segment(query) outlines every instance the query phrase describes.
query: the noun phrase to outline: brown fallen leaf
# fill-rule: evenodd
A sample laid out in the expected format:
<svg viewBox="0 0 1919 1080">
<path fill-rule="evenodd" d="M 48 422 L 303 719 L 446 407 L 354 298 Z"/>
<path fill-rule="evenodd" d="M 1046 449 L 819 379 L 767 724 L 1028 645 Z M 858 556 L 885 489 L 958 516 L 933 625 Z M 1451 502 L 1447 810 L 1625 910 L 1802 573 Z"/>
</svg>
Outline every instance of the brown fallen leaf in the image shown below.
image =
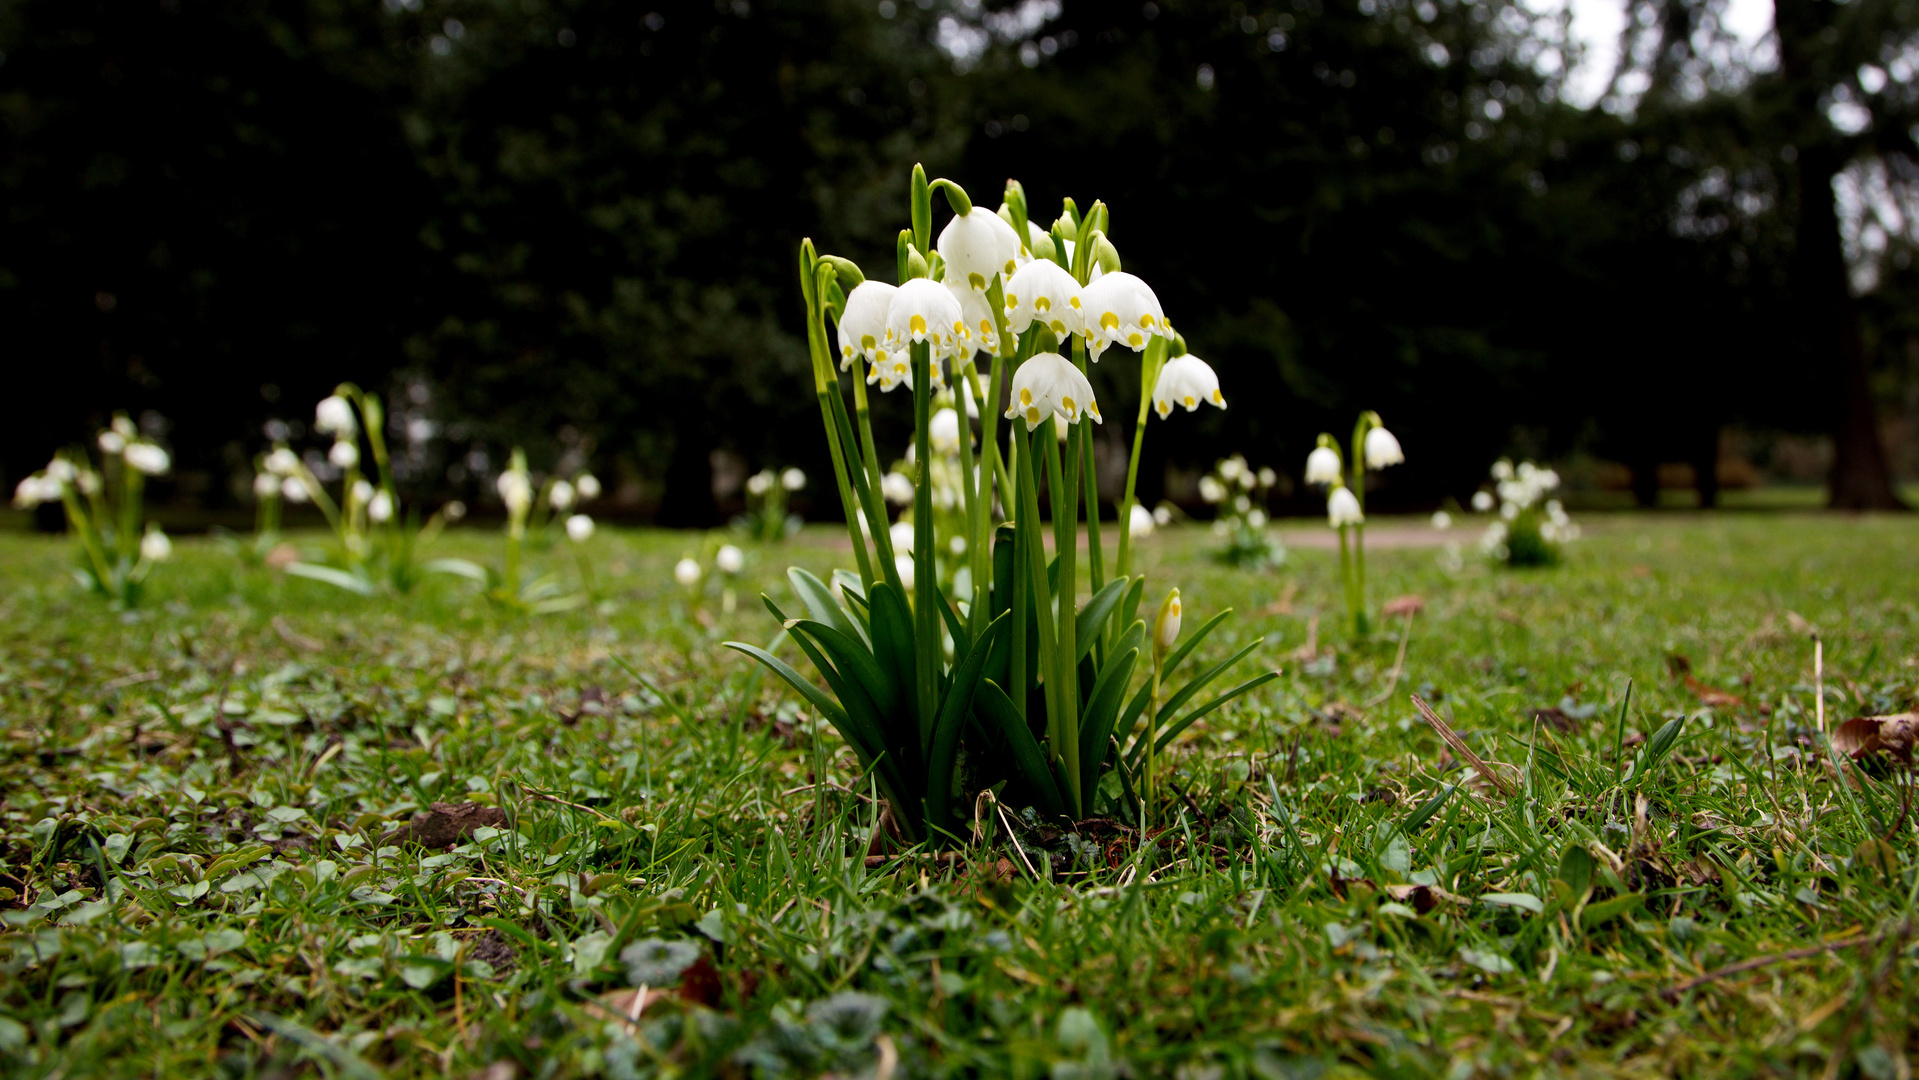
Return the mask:
<svg viewBox="0 0 1919 1080">
<path fill-rule="evenodd" d="M 500 808 L 477 803 L 454 804 L 434 802 L 428 810 L 405 825 L 389 833 L 380 840 L 381 845 L 416 844 L 424 848 L 441 850 L 453 847 L 471 838 L 474 831 L 483 826 L 499 827 L 505 824 L 506 816 Z"/>
<path fill-rule="evenodd" d="M 720 975 L 708 956 L 702 954 L 696 962 L 682 973 L 678 993 L 683 1000 L 701 1005 L 711 1009 L 718 1009 L 722 1003 L 723 989 Z"/>
<path fill-rule="evenodd" d="M 1668 656 L 1669 670 L 1705 705 L 1712 707 L 1734 707 L 1744 705 L 1744 700 L 1738 696 L 1716 688 L 1704 683 L 1693 676 L 1691 663 L 1688 657 L 1676 653 Z"/>
<path fill-rule="evenodd" d="M 1409 594 L 1393 598 L 1385 602 L 1382 608 L 1382 614 L 1386 616 L 1396 616 L 1416 614 L 1422 610 L 1425 605 L 1423 597 L 1416 595 Z"/>
<path fill-rule="evenodd" d="M 612 990 L 600 995 L 596 1001 L 583 1003 L 582 1011 L 597 1020 L 623 1022 L 631 1028 L 642 1017 L 659 1003 L 675 999 L 678 995 L 675 990 L 647 988 L 643 1002 L 639 998 L 639 989 Z"/>
<path fill-rule="evenodd" d="M 1580 722 L 1556 706 L 1551 707 L 1535 708 L 1532 712 L 1532 718 L 1563 734 L 1570 734 L 1580 729 Z"/>
<path fill-rule="evenodd" d="M 1833 747 L 1856 760 L 1882 750 L 1910 766 L 1915 738 L 1919 736 L 1919 713 L 1909 712 L 1877 717 L 1852 718 L 1839 725 L 1832 735 Z"/>
<path fill-rule="evenodd" d="M 1256 610 L 1253 614 L 1255 618 L 1279 615 L 1290 615 L 1292 611 L 1292 604 L 1298 588 L 1297 583 L 1288 583 L 1283 590 L 1279 599 Z"/>
<path fill-rule="evenodd" d="M 316 652 L 323 651 L 325 647 L 323 642 L 297 632 L 288 624 L 283 615 L 275 615 L 270 624 L 278 637 L 289 646 L 308 652 Z"/>
<path fill-rule="evenodd" d="M 298 561 L 300 557 L 298 549 L 289 543 L 280 543 L 271 549 L 263 560 L 266 566 L 272 569 L 282 569 L 291 564 Z"/>
<path fill-rule="evenodd" d="M 1511 785 L 1471 749 L 1452 727 L 1431 708 L 1419 695 L 1415 694 L 1410 697 L 1423 718 L 1459 756 L 1468 762 L 1478 774 L 1486 778 L 1503 796 L 1510 798 L 1517 794 Z"/>
</svg>

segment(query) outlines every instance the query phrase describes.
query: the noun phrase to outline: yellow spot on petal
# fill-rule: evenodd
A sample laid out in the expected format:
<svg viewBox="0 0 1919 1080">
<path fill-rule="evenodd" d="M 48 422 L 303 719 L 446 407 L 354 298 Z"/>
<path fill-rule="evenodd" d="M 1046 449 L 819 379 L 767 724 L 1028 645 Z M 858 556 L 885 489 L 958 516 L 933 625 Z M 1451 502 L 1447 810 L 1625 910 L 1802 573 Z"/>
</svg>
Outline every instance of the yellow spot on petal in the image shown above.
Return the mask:
<svg viewBox="0 0 1919 1080">
<path fill-rule="evenodd" d="M 922 337 L 926 334 L 927 326 L 923 316 L 916 313 L 911 316 L 909 325 L 912 335 L 917 339 Z"/>
<path fill-rule="evenodd" d="M 1099 325 L 1103 328 L 1116 331 L 1119 325 L 1119 321 L 1116 314 L 1111 312 L 1106 312 L 1100 316 Z"/>
<path fill-rule="evenodd" d="M 1004 298 L 1004 307 L 1009 313 L 1015 311 L 1019 306 L 1019 302 L 1016 294 L 1008 292 Z"/>
<path fill-rule="evenodd" d="M 1029 406 L 1026 410 L 1026 418 L 1029 424 L 1029 427 L 1037 425 L 1040 420 L 1040 414 L 1038 408 Z"/>
<path fill-rule="evenodd" d="M 877 345 L 873 335 L 868 334 L 861 337 L 861 348 L 866 351 L 871 351 L 875 349 Z"/>
<path fill-rule="evenodd" d="M 986 278 L 977 272 L 968 274 L 968 280 L 971 287 L 976 291 L 984 292 L 987 286 Z"/>
<path fill-rule="evenodd" d="M 1172 407 L 1170 401 L 1162 398 L 1156 400 L 1155 405 L 1158 412 L 1162 418 L 1166 418 L 1170 414 Z"/>
<path fill-rule="evenodd" d="M 1076 310 L 1081 309 L 1081 302 L 1079 297 L 1076 295 L 1068 299 L 1069 305 Z"/>
<path fill-rule="evenodd" d="M 1224 406 L 1223 396 L 1220 390 L 1216 388 L 1210 393 L 1210 399 L 1214 404 Z"/>
<path fill-rule="evenodd" d="M 1065 335 L 1066 329 L 1063 320 L 1056 319 L 1052 321 L 1049 328 L 1057 335 Z"/>
<path fill-rule="evenodd" d="M 1022 406 L 1032 406 L 1032 397 L 1030 388 L 1022 387 L 1019 392 L 1020 402 Z"/>
<path fill-rule="evenodd" d="M 1075 417 L 1077 413 L 1077 408 L 1073 398 L 1069 395 L 1062 397 L 1062 405 L 1069 419 Z"/>
<path fill-rule="evenodd" d="M 1051 301 L 1049 297 L 1042 295 L 1034 299 L 1034 307 L 1036 312 L 1043 314 L 1051 310 Z"/>
<path fill-rule="evenodd" d="M 1008 276 L 1012 275 L 1017 269 L 1016 261 L 1010 259 L 1005 262 L 1003 269 L 1003 273 Z"/>
<path fill-rule="evenodd" d="M 1129 345 L 1136 349 L 1140 348 L 1143 344 L 1143 335 L 1133 332 L 1128 335 L 1127 340 Z"/>
<path fill-rule="evenodd" d="M 1183 403 L 1189 411 L 1196 409 L 1197 402 L 1193 395 L 1187 394 L 1182 399 Z"/>
<path fill-rule="evenodd" d="M 1154 327 L 1155 323 L 1154 317 L 1149 313 L 1145 313 L 1140 316 L 1139 325 L 1144 328 L 1150 329 Z"/>
</svg>

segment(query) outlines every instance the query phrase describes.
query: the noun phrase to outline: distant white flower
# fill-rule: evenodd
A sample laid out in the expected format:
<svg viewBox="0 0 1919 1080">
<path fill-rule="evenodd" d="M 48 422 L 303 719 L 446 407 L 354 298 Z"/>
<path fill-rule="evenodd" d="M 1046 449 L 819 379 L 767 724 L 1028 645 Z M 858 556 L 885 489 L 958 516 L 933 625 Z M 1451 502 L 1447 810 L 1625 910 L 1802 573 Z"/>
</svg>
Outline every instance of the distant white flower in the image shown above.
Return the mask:
<svg viewBox="0 0 1919 1080">
<path fill-rule="evenodd" d="M 341 440 L 334 443 L 328 454 L 328 460 L 334 466 L 343 470 L 355 468 L 359 464 L 360 456 L 356 443 L 351 441 Z"/>
<path fill-rule="evenodd" d="M 393 500 L 388 492 L 382 490 L 375 493 L 367 505 L 369 519 L 376 523 L 385 523 L 392 519 L 394 509 Z"/>
<path fill-rule="evenodd" d="M 146 475 L 160 475 L 166 473 L 170 467 L 170 457 L 166 451 L 155 444 L 143 442 L 132 442 L 127 445 L 125 452 L 125 460 L 128 466 Z"/>
<path fill-rule="evenodd" d="M 1086 336 L 1091 356 L 1096 363 L 1105 349 L 1113 345 L 1123 345 L 1136 351 L 1143 350 L 1149 338 L 1156 335 L 1172 339 L 1173 332 L 1152 289 L 1142 279 L 1122 271 L 1105 275 L 1087 285 L 1080 294 L 1084 323 L 1082 333 Z"/>
<path fill-rule="evenodd" d="M 442 513 L 448 522 L 460 521 L 466 514 L 468 508 L 461 500 L 451 500 L 442 509 Z"/>
<path fill-rule="evenodd" d="M 1271 467 L 1261 467 L 1256 474 L 1257 483 L 1261 488 L 1271 487 L 1276 483 L 1277 475 Z"/>
<path fill-rule="evenodd" d="M 964 327 L 962 310 L 953 293 L 942 284 L 919 277 L 896 288 L 889 303 L 883 343 L 887 358 L 874 364 L 869 381 L 877 381 L 885 392 L 902 383 L 911 384 L 910 345 L 928 344 L 931 359 L 936 362 L 952 353 L 957 343 L 957 335 Z"/>
<path fill-rule="evenodd" d="M 151 562 L 159 562 L 168 559 L 172 552 L 172 546 L 168 537 L 156 526 L 149 524 L 139 546 L 139 551 L 142 558 Z"/>
<path fill-rule="evenodd" d="M 747 479 L 745 486 L 748 494 L 757 497 L 765 495 L 773 485 L 775 474 L 769 469 L 755 474 Z"/>
<path fill-rule="evenodd" d="M 1249 528 L 1256 530 L 1262 529 L 1267 524 L 1268 518 L 1265 510 L 1255 508 L 1246 513 L 1246 523 Z"/>
<path fill-rule="evenodd" d="M 960 423 L 956 410 L 950 407 L 943 407 L 934 413 L 930 420 L 930 441 L 935 452 L 942 454 L 957 454 L 960 450 Z"/>
<path fill-rule="evenodd" d="M 1471 503 L 1473 510 L 1483 513 L 1492 510 L 1495 504 L 1495 496 L 1490 492 L 1481 490 L 1472 495 Z"/>
<path fill-rule="evenodd" d="M 1069 334 L 1081 332 L 1083 325 L 1079 284 L 1071 274 L 1050 259 L 1037 259 L 1018 270 L 1004 285 L 1004 306 L 1008 331 L 1015 334 L 1023 333 L 1036 318 L 1063 342 Z"/>
<path fill-rule="evenodd" d="M 290 476 L 283 479 L 281 485 L 282 496 L 287 502 L 295 504 L 303 504 L 309 500 L 310 494 L 302 479 Z"/>
<path fill-rule="evenodd" d="M 891 471 L 884 475 L 881 482 L 881 491 L 885 500 L 896 505 L 907 505 L 914 501 L 915 490 L 912 480 L 904 474 L 897 471 Z"/>
<path fill-rule="evenodd" d="M 1217 466 L 1217 473 L 1224 479 L 1228 481 L 1237 480 L 1247 467 L 1243 457 L 1235 455 L 1219 462 Z"/>
<path fill-rule="evenodd" d="M 1172 515 L 1170 510 L 1163 506 L 1158 506 L 1153 512 L 1153 520 L 1157 526 L 1163 527 L 1171 524 L 1172 520 Z"/>
<path fill-rule="evenodd" d="M 780 485 L 789 492 L 796 492 L 804 489 L 808 481 L 805 473 L 796 467 L 789 467 L 780 474 Z"/>
<path fill-rule="evenodd" d="M 1492 465 L 1491 474 L 1495 480 L 1506 480 L 1512 478 L 1514 471 L 1513 465 L 1509 459 L 1501 458 Z"/>
<path fill-rule="evenodd" d="M 577 497 L 575 487 L 569 482 L 562 479 L 554 482 L 549 490 L 549 502 L 555 511 L 565 511 L 573 506 Z"/>
<path fill-rule="evenodd" d="M 1501 504 L 1500 511 L 1500 515 L 1504 520 L 1509 521 L 1516 519 L 1522 508 L 1520 503 L 1508 501 Z"/>
<path fill-rule="evenodd" d="M 517 515 L 525 513 L 531 506 L 533 493 L 528 475 L 516 469 L 510 469 L 501 473 L 496 482 L 496 488 L 510 513 Z"/>
<path fill-rule="evenodd" d="M 1347 525 L 1363 524 L 1364 516 L 1357 499 L 1349 488 L 1342 486 L 1333 489 L 1328 498 L 1328 514 L 1329 524 L 1335 528 Z"/>
<path fill-rule="evenodd" d="M 14 504 L 19 508 L 30 509 L 44 503 L 61 500 L 63 493 L 63 484 L 42 473 L 36 473 L 21 480 L 15 489 Z"/>
<path fill-rule="evenodd" d="M 842 371 L 851 366 L 855 359 L 862 358 L 877 367 L 886 359 L 886 330 L 889 307 L 897 286 L 869 279 L 856 286 L 847 296 L 837 328 Z"/>
<path fill-rule="evenodd" d="M 1021 245 L 1017 233 L 996 214 L 975 205 L 968 214 L 956 214 L 941 232 L 935 247 L 946 264 L 945 278 L 957 287 L 983 295 L 997 276 L 1014 274 Z"/>
<path fill-rule="evenodd" d="M 895 567 L 902 586 L 907 589 L 912 589 L 915 584 L 915 564 L 912 555 L 901 553 L 895 555 Z"/>
<path fill-rule="evenodd" d="M 286 447 L 277 447 L 265 457 L 264 466 L 266 471 L 274 475 L 284 477 L 295 475 L 299 471 L 300 463 L 298 456 Z"/>
<path fill-rule="evenodd" d="M 1431 518 L 1431 524 L 1434 529 L 1441 530 L 1449 530 L 1453 524 L 1453 517 L 1444 509 L 1435 511 Z"/>
<path fill-rule="evenodd" d="M 719 548 L 715 557 L 715 564 L 718 569 L 727 574 L 738 574 L 744 567 L 744 555 L 742 549 L 732 544 L 726 544 Z"/>
<path fill-rule="evenodd" d="M 74 483 L 82 493 L 90 498 L 99 495 L 102 490 L 102 482 L 100 474 L 90 469 L 85 469 L 77 472 L 74 479 Z"/>
<path fill-rule="evenodd" d="M 277 498 L 280 492 L 280 479 L 267 471 L 255 475 L 253 483 L 253 490 L 256 498 L 260 499 Z"/>
<path fill-rule="evenodd" d="M 55 457 L 49 461 L 44 470 L 45 475 L 51 480 L 62 483 L 72 483 L 78 475 L 78 471 L 74 465 L 65 458 Z"/>
<path fill-rule="evenodd" d="M 595 523 L 592 517 L 583 513 L 570 515 L 565 522 L 565 529 L 569 539 L 576 543 L 583 543 L 593 536 L 595 529 Z"/>
<path fill-rule="evenodd" d="M 913 550 L 915 539 L 915 529 L 913 523 L 906 521 L 897 521 L 889 527 L 889 538 L 895 551 L 909 551 Z"/>
<path fill-rule="evenodd" d="M 592 473 L 580 473 L 573 482 L 576 491 L 581 502 L 587 502 L 598 498 L 602 492 L 601 482 Z"/>
<path fill-rule="evenodd" d="M 1197 356 L 1188 353 L 1167 361 L 1161 371 L 1153 392 L 1154 405 L 1162 419 L 1168 416 L 1176 404 L 1183 405 L 1189 412 L 1195 410 L 1202 401 L 1209 402 L 1221 409 L 1226 408 L 1217 376 L 1213 369 Z"/>
<path fill-rule="evenodd" d="M 1199 480 L 1199 492 L 1203 500 L 1211 504 L 1223 502 L 1227 495 L 1227 488 L 1216 478 L 1208 474 Z"/>
<path fill-rule="evenodd" d="M 955 535 L 950 537 L 947 546 L 951 554 L 956 557 L 964 555 L 967 549 L 967 541 L 963 535 Z"/>
<path fill-rule="evenodd" d="M 1310 485 L 1327 485 L 1339 483 L 1341 477 L 1342 464 L 1338 451 L 1331 446 L 1319 446 L 1309 453 L 1305 468 L 1305 481 Z"/>
<path fill-rule="evenodd" d="M 111 430 L 120 435 L 124 441 L 132 441 L 137 435 L 137 428 L 131 419 L 123 414 L 115 416 L 110 423 Z"/>
<path fill-rule="evenodd" d="M 1233 499 L 1233 507 L 1236 513 L 1243 514 L 1247 513 L 1251 507 L 1250 499 L 1247 496 L 1241 495 Z"/>
<path fill-rule="evenodd" d="M 109 455 L 118 455 L 124 451 L 126 444 L 126 440 L 120 433 L 109 428 L 101 431 L 98 437 L 98 445 L 103 452 Z"/>
<path fill-rule="evenodd" d="M 1399 442 L 1389 431 L 1382 427 L 1372 427 L 1364 437 L 1363 450 L 1367 468 L 1380 469 L 1404 462 L 1404 455 Z"/>
<path fill-rule="evenodd" d="M 689 557 L 684 557 L 675 564 L 673 572 L 674 577 L 677 583 L 684 587 L 691 587 L 699 583 L 703 575 L 702 567 L 698 562 Z"/>
<path fill-rule="evenodd" d="M 359 479 L 353 485 L 351 491 L 351 497 L 354 502 L 363 505 L 369 503 L 374 493 L 374 489 L 370 482 L 364 479 Z"/>
<path fill-rule="evenodd" d="M 1140 504 L 1134 504 L 1130 511 L 1128 524 L 1129 534 L 1136 539 L 1152 534 L 1156 526 L 1155 515 Z"/>
<path fill-rule="evenodd" d="M 1083 415 L 1103 424 L 1090 382 L 1076 367 L 1058 353 L 1040 353 L 1027 360 L 1014 374 L 1011 389 L 1012 403 L 1005 415 L 1008 419 L 1023 417 L 1031 431 L 1051 415 L 1060 415 L 1070 424 L 1078 421 Z"/>
<path fill-rule="evenodd" d="M 344 439 L 352 436 L 358 431 L 352 406 L 346 399 L 336 394 L 321 400 L 316 407 L 314 431 L 325 434 L 329 433 Z"/>
</svg>

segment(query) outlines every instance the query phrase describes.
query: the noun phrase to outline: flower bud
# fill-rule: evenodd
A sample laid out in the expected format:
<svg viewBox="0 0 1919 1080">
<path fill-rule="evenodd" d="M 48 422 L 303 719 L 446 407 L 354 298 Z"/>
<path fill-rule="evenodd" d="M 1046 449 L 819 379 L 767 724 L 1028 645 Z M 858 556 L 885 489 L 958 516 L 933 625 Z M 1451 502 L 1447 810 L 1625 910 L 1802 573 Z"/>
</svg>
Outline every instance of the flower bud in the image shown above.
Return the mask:
<svg viewBox="0 0 1919 1080">
<path fill-rule="evenodd" d="M 566 519 L 565 528 L 569 539 L 576 543 L 584 543 L 593 536 L 595 529 L 595 522 L 591 517 L 585 514 L 574 514 Z"/>
<path fill-rule="evenodd" d="M 1179 590 L 1175 588 L 1168 593 L 1159 610 L 1153 626 L 1153 641 L 1156 657 L 1162 657 L 1175 645 L 1181 629 L 1182 609 Z"/>
<path fill-rule="evenodd" d="M 1363 446 L 1367 468 L 1378 469 L 1401 463 L 1405 460 L 1403 452 L 1397 438 L 1383 427 L 1373 427 L 1366 433 Z"/>
<path fill-rule="evenodd" d="M 1134 503 L 1129 514 L 1128 526 L 1130 537 L 1139 538 L 1152 534 L 1155 528 L 1155 518 L 1152 512 L 1141 505 Z"/>
<path fill-rule="evenodd" d="M 576 499 L 576 492 L 574 486 L 566 480 L 556 480 L 549 489 L 549 502 L 555 511 L 564 511 L 572 507 Z"/>
<path fill-rule="evenodd" d="M 169 538 L 156 526 L 149 524 L 147 530 L 140 543 L 139 550 L 142 558 L 151 562 L 163 561 L 171 557 L 172 547 Z"/>
</svg>

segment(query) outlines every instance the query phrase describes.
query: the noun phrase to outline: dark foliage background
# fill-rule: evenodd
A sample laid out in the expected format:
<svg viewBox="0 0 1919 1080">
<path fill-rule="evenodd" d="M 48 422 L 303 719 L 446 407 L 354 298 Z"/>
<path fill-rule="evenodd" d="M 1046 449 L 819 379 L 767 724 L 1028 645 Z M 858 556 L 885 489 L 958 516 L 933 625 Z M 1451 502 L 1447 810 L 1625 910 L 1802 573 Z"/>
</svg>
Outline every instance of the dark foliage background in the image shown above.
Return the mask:
<svg viewBox="0 0 1919 1080">
<path fill-rule="evenodd" d="M 1589 451 L 1632 465 L 1642 488 L 1660 461 L 1713 462 L 1724 423 L 1838 432 L 1839 468 L 1866 497 L 1889 475 L 1872 423 L 1846 395 L 1878 372 L 1883 397 L 1914 339 L 1902 242 L 1879 252 L 1888 270 L 1863 307 L 1847 295 L 1830 200 L 1804 162 L 1886 161 L 1897 179 L 1911 146 L 1901 68 L 1869 94 L 1857 70 L 1907 41 L 1918 18 L 1890 0 L 1817 5 L 1781 15 L 1837 28 L 1766 73 L 1728 77 L 1713 57 L 1718 0 L 1664 0 L 1634 33 L 1654 36 L 1645 92 L 1631 118 L 1563 105 L 1546 63 L 1563 30 L 1501 0 L 1076 3 L 524 0 L 5 0 L 0 8 L 0 324 L 21 410 L 0 435 L 0 473 L 9 484 L 122 407 L 163 428 L 180 464 L 171 497 L 209 507 L 233 503 L 275 418 L 297 437 L 314 401 L 343 378 L 388 392 L 415 487 L 473 495 L 518 444 L 541 466 L 591 463 L 635 512 L 690 525 L 714 519 L 712 452 L 824 474 L 792 270 L 800 236 L 886 273 L 915 160 L 993 203 L 1006 176 L 1023 179 L 1039 219 L 1051 220 L 1062 196 L 1107 200 L 1126 265 L 1151 281 L 1193 349 L 1219 368 L 1232 408 L 1175 419 L 1191 437 L 1147 442 L 1187 466 L 1232 450 L 1295 465 L 1321 429 L 1344 432 L 1359 408 L 1378 408 L 1415 454 L 1380 496 L 1408 507 L 1471 491 L 1496 453 Z M 1096 372 L 1103 397 L 1134 402 L 1138 367 L 1119 353 Z M 1883 117 L 1863 137 L 1837 133 L 1822 111 L 1841 98 Z M 1120 445 L 1132 410 L 1108 406 L 1104 437 Z"/>
</svg>

